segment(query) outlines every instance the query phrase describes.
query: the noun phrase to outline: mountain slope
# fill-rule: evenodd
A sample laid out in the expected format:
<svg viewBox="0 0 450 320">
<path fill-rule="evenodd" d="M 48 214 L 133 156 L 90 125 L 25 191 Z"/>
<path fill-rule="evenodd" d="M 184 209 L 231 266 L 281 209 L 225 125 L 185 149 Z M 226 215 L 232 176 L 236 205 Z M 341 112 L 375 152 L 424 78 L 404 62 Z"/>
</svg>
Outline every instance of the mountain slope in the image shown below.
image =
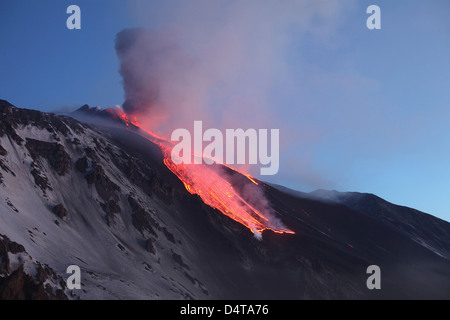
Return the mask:
<svg viewBox="0 0 450 320">
<path fill-rule="evenodd" d="M 377 196 L 372 194 L 353 192 L 343 192 L 320 190 L 316 190 L 307 196 L 324 201 L 329 201 L 342 204 L 357 211 L 381 221 L 404 234 L 411 239 L 431 250 L 437 254 L 450 260 L 450 223 L 433 216 L 408 207 L 396 205 L 384 200 Z"/>
<path fill-rule="evenodd" d="M 69 265 L 78 264 L 82 271 L 82 289 L 70 291 L 61 286 L 53 288 L 64 292 L 67 298 L 100 299 L 293 299 L 450 298 L 450 262 L 445 257 L 422 245 L 412 236 L 393 227 L 400 220 L 392 212 L 392 225 L 388 224 L 378 215 L 369 215 L 354 207 L 300 196 L 266 185 L 259 186 L 284 224 L 297 234 L 281 235 L 265 230 L 262 241 L 257 240 L 245 227 L 204 204 L 199 197 L 189 193 L 175 175 L 165 167 L 160 148 L 140 135 L 138 128 L 128 128 L 117 121 L 95 121 L 96 125 L 83 123 L 69 117 L 16 108 L 5 101 L 0 101 L 0 192 L 0 234 L 23 246 L 30 258 L 49 267 L 59 277 L 67 279 L 65 271 Z M 382 290 L 368 290 L 366 286 L 366 268 L 374 263 L 382 269 Z M 427 242 L 431 232 L 426 225 L 421 232 Z M 10 270 L 0 275 L 2 281 L 8 280 L 12 274 Z M 10 250 L 4 250 L 1 261 L 14 254 Z M 445 234 L 447 222 L 436 222 Z M 435 236 L 436 245 L 445 246 L 445 236 L 442 242 Z M 94 111 L 85 106 L 83 111 L 91 116 Z M 246 178 L 230 172 L 236 176 L 236 183 Z"/>
</svg>

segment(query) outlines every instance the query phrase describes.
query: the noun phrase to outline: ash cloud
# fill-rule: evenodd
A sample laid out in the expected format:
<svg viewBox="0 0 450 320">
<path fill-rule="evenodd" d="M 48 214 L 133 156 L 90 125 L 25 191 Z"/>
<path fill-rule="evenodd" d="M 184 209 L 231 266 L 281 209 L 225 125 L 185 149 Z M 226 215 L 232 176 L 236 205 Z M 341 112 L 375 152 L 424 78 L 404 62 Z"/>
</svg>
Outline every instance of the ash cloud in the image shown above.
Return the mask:
<svg viewBox="0 0 450 320">
<path fill-rule="evenodd" d="M 141 28 L 123 30 L 117 34 L 115 48 L 121 62 L 120 73 L 122 77 L 125 94 L 125 100 L 123 104 L 123 109 L 127 114 L 145 118 L 152 116 L 153 124 L 164 123 L 174 110 L 170 110 L 175 106 L 175 101 L 170 101 L 179 91 L 174 87 L 178 81 L 177 76 L 184 72 L 188 72 L 189 62 L 187 57 L 177 43 L 174 36 L 168 35 L 162 32 L 154 32 Z"/>
<path fill-rule="evenodd" d="M 140 45 L 141 40 L 145 42 L 144 37 L 151 43 L 157 41 L 149 36 L 145 37 L 147 32 L 143 29 L 126 29 L 117 34 L 115 48 L 121 63 L 120 73 L 123 79 L 124 90 L 126 94 L 123 106 L 124 111 L 130 114 L 141 113 L 152 107 L 155 103 L 157 98 L 158 92 L 157 82 L 153 71 L 147 72 L 147 64 L 151 69 L 152 65 L 156 66 L 156 61 L 150 55 L 148 63 L 143 63 L 145 58 L 139 51 L 135 50 L 135 47 Z M 132 67 L 136 64 L 136 60 L 142 60 L 142 69 Z"/>
<path fill-rule="evenodd" d="M 334 27 L 338 23 L 341 6 L 334 1 L 298 1 L 290 0 L 279 3 L 275 1 L 216 1 L 195 0 L 191 1 L 170 1 L 166 4 L 159 4 L 157 9 L 143 2 L 135 10 L 144 28 L 122 30 L 116 37 L 116 46 L 125 94 L 124 108 L 126 112 L 136 114 L 151 121 L 148 125 L 167 131 L 190 125 L 194 119 L 210 122 L 212 126 L 221 128 L 254 127 L 276 127 L 275 120 L 279 105 L 273 102 L 272 96 L 277 87 L 292 80 L 287 57 L 292 43 L 309 33 L 328 40 Z M 155 21 L 155 9 L 160 14 L 158 23 L 149 26 L 149 21 Z"/>
<path fill-rule="evenodd" d="M 314 163 L 313 155 L 309 155 L 307 150 L 317 134 L 307 118 L 302 116 L 300 109 L 306 115 L 313 106 L 301 93 L 310 89 L 299 82 L 297 71 L 291 67 L 292 49 L 302 45 L 302 39 L 312 37 L 317 41 L 333 45 L 335 30 L 342 22 L 343 12 L 356 1 L 350 1 L 344 5 L 331 0 L 287 0 L 282 2 L 253 0 L 239 1 L 200 0 L 184 1 L 174 0 L 156 4 L 146 1 L 137 1 L 130 5 L 130 12 L 135 13 L 136 23 L 143 28 L 124 30 L 117 34 L 116 45 L 125 94 L 124 111 L 139 118 L 139 124 L 168 139 L 173 130 L 179 128 L 191 128 L 194 120 L 202 120 L 205 128 L 217 128 L 223 130 L 229 128 L 280 128 L 281 137 L 294 137 L 294 144 L 281 142 L 281 155 L 288 149 L 302 150 L 302 161 L 309 164 Z M 310 169 L 300 173 L 298 178 L 307 181 L 324 181 L 320 173 L 313 173 L 314 165 L 304 166 Z M 293 171 L 299 171 L 297 163 L 294 167 L 285 161 L 280 163 L 280 169 L 291 168 L 283 179 L 291 177 Z M 313 187 L 324 187 L 320 184 Z"/>
</svg>

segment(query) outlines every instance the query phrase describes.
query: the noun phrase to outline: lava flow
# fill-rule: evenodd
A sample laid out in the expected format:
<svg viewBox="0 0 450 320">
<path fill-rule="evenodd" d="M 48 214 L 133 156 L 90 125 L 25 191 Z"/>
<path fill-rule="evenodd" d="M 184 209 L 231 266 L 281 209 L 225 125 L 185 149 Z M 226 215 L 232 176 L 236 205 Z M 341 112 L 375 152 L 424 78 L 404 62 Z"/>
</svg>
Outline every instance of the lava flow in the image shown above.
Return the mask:
<svg viewBox="0 0 450 320">
<path fill-rule="evenodd" d="M 294 232 L 288 229 L 269 215 L 262 212 L 254 207 L 239 194 L 229 181 L 221 174 L 211 166 L 204 164 L 175 164 L 171 159 L 172 142 L 157 136 L 151 132 L 139 126 L 136 119 L 131 120 L 122 110 L 118 109 L 113 112 L 128 126 L 133 125 L 144 131 L 149 136 L 145 137 L 156 144 L 161 148 L 164 158 L 164 163 L 183 183 L 186 189 L 192 194 L 197 194 L 203 201 L 207 205 L 218 210 L 227 216 L 247 227 L 254 234 L 259 237 L 264 230 L 270 230 L 276 233 L 283 234 L 283 233 L 294 234 Z M 240 172 L 233 168 L 227 167 L 245 176 L 253 183 L 257 185 L 260 184 L 256 180 L 249 175 Z"/>
</svg>

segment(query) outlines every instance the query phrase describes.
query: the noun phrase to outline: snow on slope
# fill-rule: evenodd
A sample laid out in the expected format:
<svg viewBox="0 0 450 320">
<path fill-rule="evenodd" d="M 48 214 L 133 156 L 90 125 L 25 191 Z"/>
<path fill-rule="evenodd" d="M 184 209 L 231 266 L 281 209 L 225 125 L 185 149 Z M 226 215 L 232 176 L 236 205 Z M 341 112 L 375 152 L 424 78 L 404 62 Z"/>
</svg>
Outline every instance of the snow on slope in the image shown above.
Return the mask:
<svg viewBox="0 0 450 320">
<path fill-rule="evenodd" d="M 23 245 L 31 257 L 49 265 L 59 274 L 64 275 L 68 266 L 74 264 L 80 266 L 82 273 L 82 284 L 81 299 L 119 298 L 124 299 L 174 299 L 194 297 L 198 298 L 205 297 L 206 290 L 200 287 L 200 282 L 186 276 L 182 263 L 188 261 L 170 235 L 170 221 L 164 221 L 166 205 L 156 197 L 151 198 L 124 175 L 111 159 L 111 153 L 123 158 L 123 153 L 102 134 L 88 127 L 76 131 L 68 125 L 66 135 L 57 130 L 40 129 L 31 124 L 15 128 L 16 133 L 24 141 L 21 145 L 7 136 L 0 137 L 0 144 L 7 153 L 1 159 L 8 171 L 2 171 L 3 181 L 0 186 L 0 233 Z M 67 174 L 59 175 L 45 156 L 34 159 L 26 145 L 27 139 L 33 139 L 63 146 L 71 160 Z M 157 225 L 150 230 L 137 230 L 133 223 L 131 204 L 135 200 L 145 211 Z M 101 167 L 99 182 L 88 183 L 86 175 L 77 170 L 75 164 L 77 159 L 87 157 L 90 164 L 86 171 Z M 119 207 L 121 212 L 107 214 L 102 208 L 110 200 Z M 56 216 L 51 210 L 58 204 L 62 204 L 69 214 L 62 218 Z M 111 192 L 111 197 L 107 200 L 108 193 L 101 195 L 98 191 L 111 185 L 120 186 L 118 192 Z M 39 176 L 48 182 L 40 188 L 31 172 L 34 168 L 38 168 Z M 151 244 L 153 253 L 147 251 L 148 240 Z M 130 194 L 133 200 L 127 199 Z"/>
</svg>

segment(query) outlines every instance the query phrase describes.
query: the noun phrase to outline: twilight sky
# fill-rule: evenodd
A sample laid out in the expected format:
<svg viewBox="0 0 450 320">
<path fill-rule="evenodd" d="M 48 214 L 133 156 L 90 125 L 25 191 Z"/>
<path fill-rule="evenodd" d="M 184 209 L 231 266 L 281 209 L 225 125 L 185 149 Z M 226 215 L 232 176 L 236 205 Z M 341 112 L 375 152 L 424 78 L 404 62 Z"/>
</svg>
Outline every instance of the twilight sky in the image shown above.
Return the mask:
<svg viewBox="0 0 450 320">
<path fill-rule="evenodd" d="M 205 121 L 218 128 L 280 128 L 280 173 L 263 179 L 306 192 L 319 188 L 373 193 L 391 202 L 412 207 L 450 221 L 450 19 L 450 2 L 446 0 L 303 1 L 299 0 L 181 1 L 116 0 L 76 1 L 50 0 L 41 1 L 1 0 L 0 5 L 0 99 L 5 99 L 17 106 L 48 111 L 68 111 L 85 104 L 106 107 L 123 104 L 125 95 L 119 70 L 119 61 L 114 46 L 117 33 L 126 28 L 144 27 L 177 49 L 176 54 L 169 54 L 160 69 L 163 89 L 167 92 L 167 112 L 175 124 L 192 125 L 188 116 Z M 66 9 L 71 3 L 81 7 L 81 30 L 68 30 Z M 381 7 L 381 30 L 368 30 L 366 9 L 371 3 Z"/>
</svg>

